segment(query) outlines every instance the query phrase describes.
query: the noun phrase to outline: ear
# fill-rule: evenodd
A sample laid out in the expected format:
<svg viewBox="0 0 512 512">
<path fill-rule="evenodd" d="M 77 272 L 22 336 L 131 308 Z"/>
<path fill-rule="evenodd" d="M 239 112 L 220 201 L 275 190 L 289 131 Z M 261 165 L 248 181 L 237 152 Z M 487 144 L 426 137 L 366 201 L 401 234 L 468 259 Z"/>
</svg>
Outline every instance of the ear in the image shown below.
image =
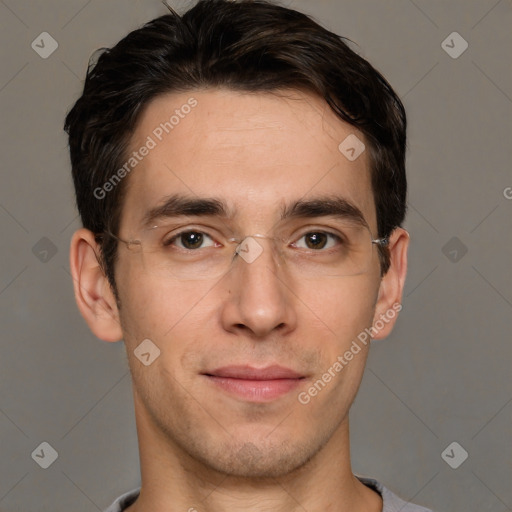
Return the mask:
<svg viewBox="0 0 512 512">
<path fill-rule="evenodd" d="M 82 315 L 93 333 L 99 338 L 105 341 L 112 342 L 121 340 L 123 336 L 119 318 L 119 312 L 115 296 L 106 276 L 99 262 L 100 247 L 91 231 L 84 228 L 75 231 L 71 241 L 70 252 L 70 267 L 73 280 L 75 300 Z"/>
<path fill-rule="evenodd" d="M 398 316 L 398 312 L 402 309 L 401 302 L 402 296 L 407 270 L 407 252 L 410 238 L 408 232 L 402 228 L 396 228 L 391 234 L 388 247 L 390 252 L 390 266 L 387 273 L 381 279 L 371 331 L 373 339 L 382 339 L 388 336 L 391 332 Z"/>
</svg>

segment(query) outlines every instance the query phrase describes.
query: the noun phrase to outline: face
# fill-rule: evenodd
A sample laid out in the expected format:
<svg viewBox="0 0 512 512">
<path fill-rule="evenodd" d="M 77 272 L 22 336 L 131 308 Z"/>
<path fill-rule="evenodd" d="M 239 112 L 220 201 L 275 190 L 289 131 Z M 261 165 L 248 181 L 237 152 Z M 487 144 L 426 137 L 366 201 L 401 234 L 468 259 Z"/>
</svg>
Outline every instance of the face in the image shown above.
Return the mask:
<svg viewBox="0 0 512 512">
<path fill-rule="evenodd" d="M 165 236 L 163 230 L 144 230 L 144 218 L 172 197 L 174 201 L 165 213 L 151 220 L 147 226 L 165 226 L 175 234 L 188 229 L 190 234 L 173 240 L 179 258 L 198 258 L 192 251 L 204 251 L 213 262 L 217 251 L 225 251 L 228 238 L 263 234 L 294 243 L 277 245 L 273 239 L 255 236 L 245 249 L 260 253 L 251 263 L 237 255 L 226 271 L 216 277 L 166 274 L 158 264 L 153 251 L 120 244 L 116 275 L 121 307 L 119 313 L 134 384 L 137 412 L 170 444 L 210 468 L 236 476 L 279 476 L 300 467 L 318 453 L 343 425 L 361 380 L 368 348 L 363 344 L 347 365 L 339 362 L 362 331 L 372 325 L 381 282 L 376 248 L 366 272 L 342 277 L 301 275 L 299 262 L 293 268 L 293 257 L 309 247 L 336 247 L 336 240 L 317 233 L 335 232 L 343 216 L 324 212 L 290 215 L 295 203 L 329 198 L 360 212 L 375 236 L 376 217 L 366 151 L 351 162 L 337 148 L 351 133 L 365 140 L 353 127 L 340 121 L 322 100 L 300 92 L 243 94 L 225 90 L 205 90 L 162 96 L 148 105 L 132 138 L 132 150 L 155 143 L 130 174 L 121 218 L 120 239 L 145 239 L 147 233 Z M 147 367 L 134 354 L 135 349 L 146 338 L 159 348 L 161 354 Z M 223 207 L 218 209 L 176 211 L 176 203 L 207 199 Z M 161 126 L 178 109 L 179 119 L 167 133 Z"/>
</svg>

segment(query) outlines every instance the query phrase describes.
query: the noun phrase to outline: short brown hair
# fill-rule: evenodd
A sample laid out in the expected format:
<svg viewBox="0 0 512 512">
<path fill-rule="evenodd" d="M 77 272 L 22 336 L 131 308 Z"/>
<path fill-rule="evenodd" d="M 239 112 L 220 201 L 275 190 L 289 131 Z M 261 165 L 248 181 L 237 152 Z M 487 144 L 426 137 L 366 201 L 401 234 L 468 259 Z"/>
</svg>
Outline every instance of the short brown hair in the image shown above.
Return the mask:
<svg viewBox="0 0 512 512">
<path fill-rule="evenodd" d="M 307 91 L 323 98 L 340 119 L 358 128 L 364 135 L 368 144 L 379 237 L 386 237 L 404 221 L 406 207 L 406 177 L 405 173 L 406 117 L 403 105 L 385 78 L 364 59 L 355 53 L 341 37 L 327 30 L 306 15 L 264 0 L 202 0 L 181 16 L 174 12 L 155 19 L 129 34 L 111 49 L 104 50 L 96 64 L 88 69 L 83 93 L 66 117 L 65 126 L 68 135 L 77 206 L 84 226 L 99 236 L 103 268 L 116 295 L 114 270 L 118 244 L 114 238 L 102 235 L 108 230 L 117 235 L 125 187 L 122 182 L 100 200 L 94 194 L 123 164 L 130 140 L 141 112 L 153 98 L 166 93 L 190 91 L 208 87 L 221 87 L 234 90 L 252 92 L 291 89 Z M 380 253 L 382 275 L 389 268 L 389 254 L 385 248 Z"/>
</svg>

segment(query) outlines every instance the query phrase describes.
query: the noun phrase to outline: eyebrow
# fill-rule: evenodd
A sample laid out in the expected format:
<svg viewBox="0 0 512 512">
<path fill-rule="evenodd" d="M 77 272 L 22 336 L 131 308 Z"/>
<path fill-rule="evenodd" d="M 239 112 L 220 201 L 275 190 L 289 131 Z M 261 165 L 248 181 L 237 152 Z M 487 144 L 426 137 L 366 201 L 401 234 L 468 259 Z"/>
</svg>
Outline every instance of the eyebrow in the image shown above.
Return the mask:
<svg viewBox="0 0 512 512">
<path fill-rule="evenodd" d="M 144 227 L 148 227 L 160 219 L 184 216 L 206 217 L 218 217 L 226 219 L 234 218 L 234 211 L 227 206 L 222 200 L 215 198 L 197 198 L 180 195 L 172 195 L 165 198 L 163 203 L 150 209 L 144 214 L 142 222 Z M 300 199 L 281 208 L 281 220 L 300 218 L 307 218 L 331 216 L 350 220 L 366 228 L 368 225 L 361 210 L 345 198 L 337 196 L 322 196 L 309 199 Z"/>
</svg>

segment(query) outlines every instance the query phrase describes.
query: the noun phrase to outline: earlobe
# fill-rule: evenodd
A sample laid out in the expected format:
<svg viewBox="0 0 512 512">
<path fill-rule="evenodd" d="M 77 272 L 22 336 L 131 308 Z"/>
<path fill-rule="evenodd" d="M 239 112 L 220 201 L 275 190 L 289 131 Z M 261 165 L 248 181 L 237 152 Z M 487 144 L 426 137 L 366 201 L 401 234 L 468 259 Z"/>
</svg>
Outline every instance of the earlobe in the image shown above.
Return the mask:
<svg viewBox="0 0 512 512">
<path fill-rule="evenodd" d="M 80 311 L 93 333 L 102 340 L 111 342 L 121 340 L 123 336 L 119 318 L 119 313 L 115 296 L 97 258 L 99 247 L 92 232 L 83 227 L 75 232 L 71 240 L 70 253 L 70 265 L 73 282 L 75 298 Z"/>
<path fill-rule="evenodd" d="M 392 233 L 390 237 L 389 247 L 390 255 L 390 266 L 388 272 L 382 277 L 379 289 L 373 322 L 373 339 L 382 339 L 388 336 L 391 332 L 396 321 L 399 312 L 402 308 L 401 303 L 407 270 L 407 252 L 410 238 L 408 232 L 402 228 L 396 228 Z"/>
</svg>

